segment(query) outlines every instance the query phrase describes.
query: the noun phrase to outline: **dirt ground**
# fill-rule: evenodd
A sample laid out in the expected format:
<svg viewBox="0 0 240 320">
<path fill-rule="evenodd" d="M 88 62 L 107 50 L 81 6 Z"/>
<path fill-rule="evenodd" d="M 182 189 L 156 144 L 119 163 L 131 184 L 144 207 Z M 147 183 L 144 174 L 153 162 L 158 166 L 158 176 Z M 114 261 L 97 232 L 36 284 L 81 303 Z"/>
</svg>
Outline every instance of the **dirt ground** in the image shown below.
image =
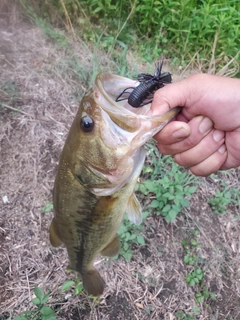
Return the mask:
<svg viewBox="0 0 240 320">
<path fill-rule="evenodd" d="M 221 174 L 215 179 L 211 177 L 201 180 L 198 190 L 191 199 L 191 206 L 185 209 L 176 222 L 168 224 L 160 217 L 149 217 L 146 220 L 143 234 L 148 246 L 135 246 L 133 258 L 129 264 L 122 259 L 110 261 L 100 258 L 95 262 L 106 282 L 107 288 L 98 302 L 83 293 L 73 297 L 72 291 L 62 292 L 61 287 L 65 280 L 76 278 L 76 274 L 66 272 L 68 260 L 65 248 L 53 249 L 49 243 L 48 230 L 53 212 L 44 212 L 43 208 L 52 201 L 53 184 L 59 157 L 67 133 L 77 109 L 81 97 L 91 76 L 96 73 L 96 59 L 102 68 L 112 72 L 113 65 L 104 54 L 98 56 L 81 41 L 71 43 L 67 46 L 59 46 L 45 35 L 41 29 L 24 20 L 16 8 L 0 10 L 0 138 L 1 144 L 0 173 L 1 177 L 0 194 L 0 320 L 15 316 L 23 311 L 34 308 L 30 300 L 34 297 L 33 289 L 37 285 L 50 294 L 49 304 L 55 311 L 58 319 L 118 319 L 122 320 L 145 319 L 202 319 L 223 320 L 240 319 L 240 223 L 238 206 L 229 206 L 226 215 L 214 215 L 207 201 L 213 195 L 220 180 L 224 178 L 229 186 L 237 187 L 239 183 L 239 170 L 230 171 L 227 176 Z M 204 282 L 207 289 L 216 295 L 216 300 L 209 298 L 203 303 L 197 305 L 195 299 L 196 287 L 190 287 L 185 280 L 187 274 L 190 270 L 183 262 L 183 249 L 181 242 L 185 239 L 191 239 L 193 233 L 197 228 L 200 232 L 196 240 L 201 244 L 197 254 L 201 259 L 202 267 L 205 271 Z"/>
</svg>

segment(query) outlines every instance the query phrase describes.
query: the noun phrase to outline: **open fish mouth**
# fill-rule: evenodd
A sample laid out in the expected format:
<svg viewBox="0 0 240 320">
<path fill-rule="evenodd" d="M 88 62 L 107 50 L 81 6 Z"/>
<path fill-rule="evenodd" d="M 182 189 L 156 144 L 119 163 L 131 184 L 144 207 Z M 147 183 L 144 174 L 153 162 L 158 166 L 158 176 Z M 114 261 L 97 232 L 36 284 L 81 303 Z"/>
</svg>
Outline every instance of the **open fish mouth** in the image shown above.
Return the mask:
<svg viewBox="0 0 240 320">
<path fill-rule="evenodd" d="M 131 116 L 131 114 L 142 115 L 146 115 L 149 111 L 151 107 L 151 103 L 148 104 L 140 108 L 135 108 L 128 104 L 127 100 L 116 101 L 117 97 L 127 88 L 134 88 L 139 85 L 139 81 L 130 79 L 125 77 L 122 77 L 117 75 L 105 73 L 101 73 L 97 75 L 95 82 L 95 87 L 101 94 L 99 97 L 99 101 L 103 107 L 104 110 L 108 112 L 114 107 L 116 113 L 122 113 L 123 111 L 123 116 Z"/>
<path fill-rule="evenodd" d="M 117 97 L 122 93 L 124 89 L 131 87 L 133 88 L 139 85 L 138 81 L 116 75 L 105 73 L 101 73 L 97 75 L 93 89 L 94 96 L 95 100 L 110 117 L 112 121 L 125 130 L 129 132 L 135 132 L 140 139 L 139 140 L 141 145 L 138 144 L 138 148 L 159 131 L 178 114 L 181 108 L 177 107 L 172 109 L 160 116 L 151 116 L 151 102 L 139 108 L 135 108 L 128 104 L 127 100 L 124 100 L 116 102 Z"/>
</svg>

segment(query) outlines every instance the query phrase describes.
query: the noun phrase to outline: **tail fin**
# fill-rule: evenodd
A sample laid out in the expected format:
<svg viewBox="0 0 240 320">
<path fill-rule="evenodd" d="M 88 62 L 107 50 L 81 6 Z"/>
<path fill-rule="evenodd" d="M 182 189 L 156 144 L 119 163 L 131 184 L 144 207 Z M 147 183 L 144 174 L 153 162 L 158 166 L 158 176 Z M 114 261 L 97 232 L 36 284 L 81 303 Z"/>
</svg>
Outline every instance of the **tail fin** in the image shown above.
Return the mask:
<svg viewBox="0 0 240 320">
<path fill-rule="evenodd" d="M 104 289 L 105 284 L 104 281 L 97 270 L 93 269 L 88 271 L 83 274 L 81 274 L 82 278 L 83 284 L 84 289 L 86 290 L 88 294 L 90 294 L 94 296 L 98 296 L 102 294 Z"/>
</svg>

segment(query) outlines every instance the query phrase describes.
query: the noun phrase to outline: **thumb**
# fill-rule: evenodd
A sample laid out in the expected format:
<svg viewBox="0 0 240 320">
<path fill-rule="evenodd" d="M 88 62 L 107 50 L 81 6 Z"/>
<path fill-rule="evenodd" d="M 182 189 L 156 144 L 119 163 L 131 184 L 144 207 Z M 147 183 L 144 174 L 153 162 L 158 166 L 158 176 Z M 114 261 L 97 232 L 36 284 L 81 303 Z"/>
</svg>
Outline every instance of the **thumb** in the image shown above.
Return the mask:
<svg viewBox="0 0 240 320">
<path fill-rule="evenodd" d="M 167 85 L 160 89 L 159 89 L 155 92 L 151 106 L 152 115 L 160 115 L 173 108 L 179 106 L 185 106 L 186 102 L 186 95 L 185 93 L 186 89 L 186 85 L 184 86 L 183 82 L 187 80 L 183 80 L 183 81 L 178 82 Z"/>
</svg>

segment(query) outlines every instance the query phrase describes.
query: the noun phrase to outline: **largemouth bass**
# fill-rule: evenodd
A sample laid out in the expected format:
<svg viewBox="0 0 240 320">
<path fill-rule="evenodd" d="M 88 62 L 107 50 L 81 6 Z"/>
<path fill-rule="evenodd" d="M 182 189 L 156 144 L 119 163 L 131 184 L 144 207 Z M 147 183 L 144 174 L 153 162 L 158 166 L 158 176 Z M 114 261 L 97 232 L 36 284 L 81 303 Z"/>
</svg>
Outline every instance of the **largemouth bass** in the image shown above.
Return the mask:
<svg viewBox="0 0 240 320">
<path fill-rule="evenodd" d="M 123 219 L 124 213 L 128 213 L 130 220 L 137 224 L 141 223 L 141 207 L 134 193 L 134 188 L 144 163 L 145 157 L 145 151 L 142 146 L 161 129 L 179 112 L 179 108 L 173 109 L 161 116 L 148 116 L 150 104 L 137 109 L 130 106 L 125 100 L 118 102 L 114 101 L 125 88 L 137 86 L 137 82 L 130 79 L 101 72 L 96 78 L 94 85 L 85 95 L 82 100 L 76 116 L 71 127 L 62 152 L 55 181 L 53 201 L 54 207 L 54 216 L 50 228 L 50 241 L 54 248 L 64 243 L 67 249 L 70 262 L 70 268 L 80 273 L 84 289 L 90 294 L 97 296 L 103 293 L 104 287 L 104 282 L 98 271 L 94 268 L 93 263 L 97 253 L 106 256 L 114 256 L 119 252 L 120 244 L 117 235 L 117 231 Z"/>
</svg>

